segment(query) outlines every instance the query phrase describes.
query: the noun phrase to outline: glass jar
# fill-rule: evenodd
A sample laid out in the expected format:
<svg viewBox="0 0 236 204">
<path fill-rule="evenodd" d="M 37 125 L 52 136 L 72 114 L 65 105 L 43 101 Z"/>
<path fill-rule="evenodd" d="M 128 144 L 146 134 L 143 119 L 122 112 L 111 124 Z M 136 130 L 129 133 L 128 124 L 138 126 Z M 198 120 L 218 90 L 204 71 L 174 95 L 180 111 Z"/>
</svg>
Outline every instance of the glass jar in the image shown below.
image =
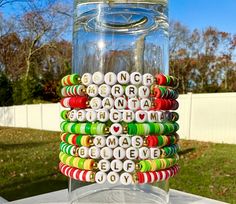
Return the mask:
<svg viewBox="0 0 236 204">
<path fill-rule="evenodd" d="M 155 74 L 159 73 L 168 74 L 169 69 L 168 66 L 169 62 L 168 55 L 168 0 L 148 0 L 144 1 L 136 0 L 91 1 L 75 0 L 74 7 L 73 55 L 73 72 L 81 74 L 88 72 L 92 73 L 99 71 L 106 73 L 111 71 L 117 73 L 123 70 L 130 72 L 137 71 L 141 73 L 148 73 Z M 69 184 L 69 195 L 71 203 L 160 203 L 162 204 L 169 203 L 169 188 L 168 181 L 165 181 L 153 184 L 133 185 L 124 186 L 120 184 L 112 185 L 107 183 L 103 184 L 86 184 L 70 179 Z"/>
</svg>

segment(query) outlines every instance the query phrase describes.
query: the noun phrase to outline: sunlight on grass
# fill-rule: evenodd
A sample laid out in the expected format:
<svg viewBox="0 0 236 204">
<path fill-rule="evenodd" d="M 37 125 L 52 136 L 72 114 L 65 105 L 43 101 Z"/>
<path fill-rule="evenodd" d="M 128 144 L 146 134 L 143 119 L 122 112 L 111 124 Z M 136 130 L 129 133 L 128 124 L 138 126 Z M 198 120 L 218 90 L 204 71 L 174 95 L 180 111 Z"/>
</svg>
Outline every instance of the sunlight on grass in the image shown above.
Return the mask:
<svg viewBox="0 0 236 204">
<path fill-rule="evenodd" d="M 40 194 L 62 189 L 67 188 L 67 179 L 58 172 L 58 158 L 60 138 L 59 133 L 55 132 L 15 128 L 0 128 L 0 196 L 10 200 L 14 200 Z M 170 187 L 179 190 L 231 203 L 236 203 L 236 156 L 236 145 L 217 144 L 182 140 L 180 143 L 181 146 L 180 159 L 181 170 L 178 176 L 170 181 Z"/>
</svg>

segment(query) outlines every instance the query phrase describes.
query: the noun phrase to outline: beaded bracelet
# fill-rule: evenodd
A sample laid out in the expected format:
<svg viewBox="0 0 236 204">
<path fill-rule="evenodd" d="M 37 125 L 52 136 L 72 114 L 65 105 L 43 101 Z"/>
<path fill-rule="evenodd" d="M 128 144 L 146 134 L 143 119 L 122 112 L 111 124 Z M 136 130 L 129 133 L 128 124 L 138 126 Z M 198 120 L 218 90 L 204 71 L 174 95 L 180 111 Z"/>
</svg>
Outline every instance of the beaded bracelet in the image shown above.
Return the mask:
<svg viewBox="0 0 236 204">
<path fill-rule="evenodd" d="M 71 145 L 74 145 L 80 147 L 82 146 L 89 147 L 91 143 L 91 137 L 88 135 L 81 135 L 66 133 L 62 133 L 61 136 L 61 141 L 62 141 Z"/>
<path fill-rule="evenodd" d="M 60 144 L 60 148 L 61 152 L 62 152 L 70 156 L 76 156 L 76 151 L 77 147 L 73 145 L 68 144 L 64 142 L 61 142 Z"/>
<path fill-rule="evenodd" d="M 165 99 L 175 99 L 175 100 L 179 97 L 179 93 L 175 90 L 165 87 L 156 85 L 153 85 L 151 88 L 151 92 L 153 97 Z"/>
<path fill-rule="evenodd" d="M 82 170 L 93 170 L 95 162 L 93 159 L 87 159 L 76 157 L 70 156 L 62 152 L 60 152 L 59 157 L 59 158 L 62 163 L 72 167 L 75 167 Z"/>
<path fill-rule="evenodd" d="M 78 74 L 71 74 L 73 75 L 68 75 L 64 77 L 63 78 L 61 81 L 62 86 L 67 86 L 76 85 L 80 84 L 80 78 Z"/>
<path fill-rule="evenodd" d="M 155 134 L 159 135 L 166 134 L 171 134 L 179 130 L 179 125 L 175 122 L 167 122 L 165 123 L 143 123 L 139 124 L 135 123 L 131 123 L 127 125 L 127 131 L 129 135 L 146 135 Z"/>
<path fill-rule="evenodd" d="M 63 97 L 78 96 L 84 96 L 86 91 L 85 86 L 83 85 L 76 85 L 72 86 L 66 86 L 61 89 L 61 94 Z"/>
<path fill-rule="evenodd" d="M 157 136 L 147 136 L 146 142 L 147 140 L 147 146 L 150 147 L 161 147 L 170 145 L 175 144 L 178 142 L 178 138 L 179 138 L 176 133 L 175 135 L 167 136 L 161 136 L 163 135 Z"/>
<path fill-rule="evenodd" d="M 179 117 L 178 113 L 168 111 L 177 109 L 179 105 L 176 100 L 178 97 L 178 92 L 174 90 L 178 83 L 177 79 L 173 77 L 160 74 L 155 77 L 156 81 L 152 75 L 148 74 L 143 75 L 137 72 L 130 73 L 123 71 L 116 75 L 110 72 L 105 75 L 99 71 L 93 74 L 87 73 L 80 78 L 77 74 L 64 77 L 62 81 L 63 87 L 61 91 L 64 98 L 60 101 L 63 106 L 72 110 L 62 111 L 61 117 L 64 121 L 61 124 L 61 129 L 64 133 L 61 134 L 60 154 L 59 157 L 63 165 L 64 174 L 76 179 L 75 172 L 84 172 L 88 170 L 94 170 L 86 180 L 85 174 L 77 175 L 77 179 L 84 181 L 95 181 L 98 183 L 103 183 L 105 177 L 109 183 L 113 184 L 119 181 L 125 185 L 137 182 L 142 183 L 151 183 L 158 180 L 167 179 L 176 172 L 179 168 L 167 169 L 177 163 L 179 146 L 177 144 L 179 137 L 176 132 L 179 128 L 177 121 Z M 133 176 L 138 178 L 137 174 L 134 175 L 130 173 L 138 172 L 140 179 L 136 181 Z M 158 173 L 154 171 L 161 169 L 164 170 Z"/>
<path fill-rule="evenodd" d="M 174 112 L 164 111 L 137 111 L 136 113 L 132 111 L 128 110 L 125 111 L 121 110 L 112 110 L 109 114 L 109 111 L 105 109 L 93 110 L 94 109 L 78 110 L 75 109 L 71 110 L 63 110 L 60 115 L 63 120 L 74 122 L 78 121 L 79 122 L 89 121 L 90 122 L 95 122 L 96 120 L 100 122 L 105 122 L 109 121 L 114 122 L 134 122 L 134 121 L 139 123 L 146 122 L 166 122 L 168 121 L 173 122 L 178 121 L 179 117 L 178 113 Z"/>
<path fill-rule="evenodd" d="M 174 145 L 164 147 L 161 149 L 161 153 L 162 157 L 170 157 L 178 153 L 180 149 L 179 145 L 178 144 L 174 144 Z"/>
<path fill-rule="evenodd" d="M 156 79 L 157 85 L 166 86 L 173 87 L 171 88 L 176 88 L 178 85 L 178 79 L 172 76 L 165 75 L 161 74 L 157 74 L 156 77 Z"/>
<path fill-rule="evenodd" d="M 138 167 L 142 173 L 143 172 L 154 171 L 165 169 L 173 166 L 177 163 L 178 159 L 178 158 L 174 157 L 172 158 L 165 158 L 153 160 L 143 160 L 139 161 L 138 166 Z"/>
<path fill-rule="evenodd" d="M 79 169 L 74 167 L 71 167 L 62 163 L 61 161 L 59 164 L 59 168 L 62 174 L 64 174 L 66 176 L 74 179 L 77 180 L 84 182 L 94 182 L 94 173 L 92 171 L 82 170 Z"/>
<path fill-rule="evenodd" d="M 177 110 L 179 108 L 179 104 L 178 101 L 170 99 L 162 99 L 156 98 L 156 100 L 155 98 L 153 102 L 154 108 L 154 110 Z"/>
<path fill-rule="evenodd" d="M 88 107 L 88 102 L 89 104 L 88 99 L 89 101 L 88 97 L 84 96 L 77 96 L 75 97 L 71 97 L 63 98 L 60 102 L 63 107 L 68 108 L 75 108 L 84 109 Z"/>
<path fill-rule="evenodd" d="M 168 169 L 160 171 L 154 172 L 156 171 L 143 173 L 142 172 L 138 172 L 138 173 L 134 175 L 134 180 L 138 183 L 140 184 L 151 183 L 167 180 L 171 177 L 173 177 L 178 173 L 180 168 L 178 167 L 180 166 L 176 165 Z"/>
<path fill-rule="evenodd" d="M 80 134 L 87 135 L 85 134 L 94 135 L 106 135 L 104 134 L 108 133 L 109 128 L 107 128 L 105 124 L 101 123 L 75 123 L 71 122 L 63 121 L 60 126 L 61 130 L 64 132 L 66 132 L 76 134 Z"/>
</svg>

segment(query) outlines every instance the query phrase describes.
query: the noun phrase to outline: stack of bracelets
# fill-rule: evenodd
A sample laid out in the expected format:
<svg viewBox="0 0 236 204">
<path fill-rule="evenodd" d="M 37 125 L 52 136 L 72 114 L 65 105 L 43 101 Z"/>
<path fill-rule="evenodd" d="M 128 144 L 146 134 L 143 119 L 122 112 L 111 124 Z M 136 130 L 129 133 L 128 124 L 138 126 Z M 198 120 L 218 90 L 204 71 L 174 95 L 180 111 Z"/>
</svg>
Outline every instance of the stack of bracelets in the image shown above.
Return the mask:
<svg viewBox="0 0 236 204">
<path fill-rule="evenodd" d="M 178 161 L 179 142 L 179 137 L 176 131 L 180 128 L 176 121 L 179 117 L 178 113 L 174 112 L 179 106 L 177 101 L 178 95 L 176 88 L 178 84 L 178 80 L 174 77 L 161 74 L 154 76 L 148 73 L 143 75 L 138 72 L 129 73 L 125 71 L 121 71 L 117 75 L 112 72 L 105 74 L 96 71 L 94 74 L 86 73 L 81 77 L 76 74 L 65 76 L 62 80 L 63 87 L 61 91 L 63 98 L 60 103 L 66 110 L 61 111 L 61 116 L 64 121 L 60 125 L 62 131 L 59 157 L 60 161 L 59 168 L 62 173 L 70 178 L 84 182 L 95 182 L 101 184 L 108 182 L 111 184 L 115 184 L 119 182 L 124 185 L 152 183 L 167 180 L 171 177 L 175 176 L 179 170 Z"/>
</svg>

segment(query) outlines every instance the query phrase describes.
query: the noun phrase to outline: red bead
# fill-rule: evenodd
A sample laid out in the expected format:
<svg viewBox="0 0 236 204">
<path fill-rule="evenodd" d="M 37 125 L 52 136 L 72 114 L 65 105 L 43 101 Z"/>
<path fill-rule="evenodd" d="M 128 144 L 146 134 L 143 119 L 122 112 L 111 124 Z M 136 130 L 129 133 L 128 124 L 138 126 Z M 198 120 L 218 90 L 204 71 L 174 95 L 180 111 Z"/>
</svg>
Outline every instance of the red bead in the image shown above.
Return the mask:
<svg viewBox="0 0 236 204">
<path fill-rule="evenodd" d="M 157 84 L 160 85 L 166 85 L 167 81 L 166 77 L 162 74 L 158 74 L 156 77 L 157 81 Z"/>
<path fill-rule="evenodd" d="M 157 181 L 158 180 L 158 176 L 157 176 L 156 172 L 152 172 L 152 173 L 154 177 L 154 181 Z"/>
<path fill-rule="evenodd" d="M 151 177 L 150 172 L 146 172 L 146 174 L 148 181 L 146 182 L 151 183 Z"/>
<path fill-rule="evenodd" d="M 77 136 L 78 135 L 74 135 L 72 138 L 72 144 L 77 146 L 76 142 Z"/>
<path fill-rule="evenodd" d="M 137 174 L 138 178 L 138 182 L 141 184 L 144 183 L 144 177 L 143 173 L 139 172 Z"/>
<path fill-rule="evenodd" d="M 83 174 L 82 177 L 82 181 L 86 181 L 86 176 L 88 172 L 89 171 L 83 171 L 82 174 Z"/>
<path fill-rule="evenodd" d="M 70 76 L 69 75 L 65 78 L 67 79 L 65 80 L 67 85 L 73 85 L 70 80 Z"/>
</svg>

